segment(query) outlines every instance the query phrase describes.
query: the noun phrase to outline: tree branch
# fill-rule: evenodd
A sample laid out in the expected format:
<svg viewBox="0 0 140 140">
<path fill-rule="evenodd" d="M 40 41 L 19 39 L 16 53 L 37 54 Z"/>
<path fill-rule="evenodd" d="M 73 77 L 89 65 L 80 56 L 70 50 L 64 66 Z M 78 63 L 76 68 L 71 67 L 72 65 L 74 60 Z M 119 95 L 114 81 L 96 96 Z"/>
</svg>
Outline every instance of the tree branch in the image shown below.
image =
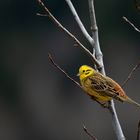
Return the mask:
<svg viewBox="0 0 140 140">
<path fill-rule="evenodd" d="M 81 89 L 83 90 L 81 91 L 84 91 L 87 95 L 91 96 L 82 88 L 82 86 L 71 77 L 56 63 L 53 58 L 51 54 L 49 53 L 48 52 L 48 57 L 51 63 L 61 72 L 70 80 L 75 84 Z M 104 104 L 95 99 L 96 98 L 91 97 L 91 99 L 92 99 L 102 106 L 104 108 L 105 108 L 109 109 L 108 106 L 107 106 Z"/>
<path fill-rule="evenodd" d="M 80 46 L 83 51 L 89 56 L 94 64 L 97 64 L 95 65 L 99 68 L 103 66 L 96 60 L 96 59 L 92 54 L 79 40 L 71 33 L 55 18 L 44 4 L 41 0 L 38 0 L 39 4 L 43 7 L 45 11 L 48 16 L 57 26 L 58 27 L 61 29 L 71 37 L 78 45 L 79 46 Z M 38 14 L 36 15 L 41 15 L 39 14 Z"/>
<path fill-rule="evenodd" d="M 130 21 L 124 16 L 122 18 L 131 26 L 135 29 L 134 30 L 140 33 L 140 30 Z"/>
<path fill-rule="evenodd" d="M 48 57 L 51 63 L 58 69 L 69 79 L 75 84 L 82 89 L 83 89 L 79 83 L 77 82 L 66 73 L 60 66 L 55 63 L 53 59 L 51 54 L 49 53 L 48 52 Z"/>
<path fill-rule="evenodd" d="M 101 48 L 97 46 L 100 46 L 99 41 L 98 33 L 98 29 L 96 19 L 94 5 L 94 1 L 92 0 L 88 0 L 89 10 L 89 12 L 91 24 L 92 37 L 95 43 L 94 44 L 92 47 L 93 47 L 93 55 L 96 56 L 96 57 L 100 62 L 102 65 L 103 67 L 103 63 L 101 57 L 102 59 L 103 55 L 100 49 Z"/>
<path fill-rule="evenodd" d="M 93 49 L 95 49 L 95 55 L 97 59 L 102 65 L 103 67 L 100 69 L 99 70 L 102 74 L 106 75 L 105 72 L 103 61 L 103 55 L 100 48 L 98 33 L 98 29 L 96 19 L 94 7 L 94 0 L 88 0 L 89 4 L 89 10 L 91 22 L 91 26 L 93 31 L 92 35 L 93 33 L 93 38 L 95 42 L 95 44 L 93 45 L 95 45 Z M 112 121 L 114 129 L 115 132 L 118 140 L 125 140 L 125 138 L 120 124 L 118 118 L 115 107 L 114 102 L 112 99 L 109 103 L 110 103 L 110 107 L 109 109 L 112 116 Z"/>
<path fill-rule="evenodd" d="M 92 140 L 97 140 L 97 138 L 91 133 L 89 131 L 86 127 L 87 126 L 83 125 L 83 130 L 84 130 L 86 134 L 90 136 Z"/>
<path fill-rule="evenodd" d="M 65 0 L 69 7 L 74 17 L 74 18 L 79 26 L 83 34 L 89 43 L 92 45 L 94 44 L 94 40 L 93 39 L 89 34 L 85 28 L 78 15 L 71 1 L 72 0 Z"/>
<path fill-rule="evenodd" d="M 89 55 L 93 62 L 97 67 L 100 72 L 105 75 L 105 72 L 103 62 L 103 55 L 101 51 L 99 42 L 98 31 L 96 20 L 94 6 L 93 0 L 88 0 L 89 2 L 89 8 L 91 21 L 92 37 L 93 35 L 94 44 L 92 44 L 93 49 L 93 53 L 91 53 L 88 49 L 83 46 L 79 40 L 64 27 L 51 13 L 41 0 L 38 0 L 38 1 L 43 8 L 47 14 L 47 15 L 59 28 L 70 36 L 82 49 L 85 52 Z M 111 104 L 109 109 L 112 115 L 112 120 L 114 128 L 114 130 L 116 134 L 118 140 L 125 140 L 125 138 L 122 131 L 115 109 L 113 100 L 109 103 Z M 54 62 L 50 54 L 49 53 L 49 58 L 53 65 L 57 68 L 68 78 L 74 83 L 78 86 L 83 89 L 80 84 L 73 79 L 62 69 Z M 43 14 L 37 14 L 43 16 L 45 15 Z M 74 8 L 75 12 L 77 11 Z M 78 20 L 81 18 L 77 19 Z M 80 20 L 79 23 L 81 22 Z M 83 26 L 82 24 L 81 26 Z M 79 25 L 80 27 L 80 24 Z"/>
<path fill-rule="evenodd" d="M 122 85 L 123 88 L 130 79 L 131 79 L 132 75 L 140 65 L 140 60 L 130 72 L 127 78 Z"/>
<path fill-rule="evenodd" d="M 104 68 L 103 64 L 103 60 L 102 59 L 103 55 L 100 48 L 99 40 L 98 33 L 98 29 L 95 15 L 94 2 L 93 0 L 88 0 L 89 7 L 89 11 L 91 23 L 91 26 L 92 36 L 95 43 L 94 44 L 92 47 L 93 47 L 93 56 L 95 56 L 97 60 L 101 63 L 102 67 L 103 68 L 98 69 L 101 73 L 105 73 L 104 69 L 103 66 Z"/>
</svg>

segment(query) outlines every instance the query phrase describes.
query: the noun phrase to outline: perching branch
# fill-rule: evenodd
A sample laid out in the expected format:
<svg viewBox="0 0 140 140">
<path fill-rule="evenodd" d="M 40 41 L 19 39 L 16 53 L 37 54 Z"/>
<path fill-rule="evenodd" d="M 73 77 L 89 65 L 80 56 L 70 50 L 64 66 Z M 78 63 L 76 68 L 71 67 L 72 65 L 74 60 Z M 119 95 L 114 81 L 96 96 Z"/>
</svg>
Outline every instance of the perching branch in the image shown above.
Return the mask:
<svg viewBox="0 0 140 140">
<path fill-rule="evenodd" d="M 51 63 L 60 71 L 69 79 L 80 88 L 83 90 L 82 86 L 76 81 L 67 74 L 61 67 L 57 64 L 56 63 L 52 57 L 53 56 L 49 53 L 48 52 L 48 57 Z M 140 61 L 139 61 L 134 68 L 133 68 L 128 77 L 124 83 L 123 85 L 123 87 L 125 83 L 126 85 L 126 83 L 131 77 L 135 70 L 139 67 L 140 63 Z M 89 132 L 87 128 L 86 129 L 85 125 L 83 125 L 83 129 L 87 135 L 89 135 L 93 140 L 97 140 L 97 139 L 93 134 Z M 139 120 L 137 134 L 137 139 L 135 140 L 139 140 L 140 134 L 140 122 Z M 110 108 L 107 109 L 110 109 L 110 112 L 116 116 L 117 116 L 116 111 L 114 113 L 115 107 L 114 109 L 114 105 Z M 107 108 L 107 107 L 104 106 L 104 105 L 97 101 L 97 103 L 99 103 L 102 107 Z M 113 121 L 115 122 L 116 121 L 115 117 L 113 117 Z M 114 102 L 112 103 L 114 104 Z"/>
<path fill-rule="evenodd" d="M 83 125 L 83 129 L 87 135 L 91 137 L 92 140 L 97 140 L 97 138 L 91 133 L 89 131 L 86 127 L 87 126 Z"/>
<path fill-rule="evenodd" d="M 95 55 L 97 59 L 102 65 L 103 67 L 100 69 L 98 70 L 104 75 L 105 75 L 105 71 L 103 61 L 103 57 L 100 47 L 98 33 L 98 29 L 96 19 L 94 7 L 94 0 L 88 0 L 89 4 L 89 8 L 91 21 L 91 26 L 93 30 L 93 37 L 95 42 L 95 46 L 92 48 L 95 49 Z M 114 104 L 114 102 L 112 99 L 110 102 L 110 107 L 109 109 L 112 116 L 112 121 L 114 129 L 115 132 L 118 140 L 125 140 L 125 139 L 122 129 L 120 125 L 116 111 Z"/>
<path fill-rule="evenodd" d="M 129 20 L 124 16 L 122 18 L 130 25 L 134 28 L 134 30 L 140 33 L 140 30 Z"/>
<path fill-rule="evenodd" d="M 38 0 L 39 4 L 43 7 L 47 15 L 57 26 L 58 27 L 61 29 L 71 37 L 78 45 L 79 46 L 80 46 L 83 51 L 87 54 L 88 54 L 88 57 L 89 55 L 94 64 L 97 64 L 95 65 L 99 68 L 102 66 L 96 59 L 92 54 L 79 40 L 71 33 L 55 18 L 44 4 L 41 0 Z M 40 14 L 37 13 L 37 15 L 41 16 L 40 15 Z"/>
<path fill-rule="evenodd" d="M 131 79 L 132 75 L 140 65 L 140 60 L 131 71 L 128 76 L 127 78 L 122 85 L 123 88 L 130 79 Z"/>
<path fill-rule="evenodd" d="M 81 30 L 83 34 L 87 40 L 91 45 L 91 47 L 94 43 L 94 40 L 93 39 L 89 34 L 85 28 L 77 13 L 71 1 L 72 0 L 65 0 L 69 7 L 75 19 Z"/>
</svg>

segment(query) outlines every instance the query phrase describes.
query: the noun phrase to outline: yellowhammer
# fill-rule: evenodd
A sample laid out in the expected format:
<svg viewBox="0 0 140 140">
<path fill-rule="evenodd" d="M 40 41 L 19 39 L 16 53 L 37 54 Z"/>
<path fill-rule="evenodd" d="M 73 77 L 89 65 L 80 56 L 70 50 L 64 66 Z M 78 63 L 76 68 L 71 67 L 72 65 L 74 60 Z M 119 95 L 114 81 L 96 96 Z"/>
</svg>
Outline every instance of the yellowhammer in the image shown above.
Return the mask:
<svg viewBox="0 0 140 140">
<path fill-rule="evenodd" d="M 127 96 L 119 84 L 110 78 L 106 76 L 103 75 L 92 68 L 86 65 L 82 65 L 79 69 L 79 71 L 78 75 L 80 78 L 81 85 L 82 87 L 88 94 L 90 96 L 95 100 L 100 103 L 109 101 L 113 98 L 114 98 L 122 102 L 126 102 L 134 104 L 140 107 L 140 104 L 139 104 Z"/>
</svg>

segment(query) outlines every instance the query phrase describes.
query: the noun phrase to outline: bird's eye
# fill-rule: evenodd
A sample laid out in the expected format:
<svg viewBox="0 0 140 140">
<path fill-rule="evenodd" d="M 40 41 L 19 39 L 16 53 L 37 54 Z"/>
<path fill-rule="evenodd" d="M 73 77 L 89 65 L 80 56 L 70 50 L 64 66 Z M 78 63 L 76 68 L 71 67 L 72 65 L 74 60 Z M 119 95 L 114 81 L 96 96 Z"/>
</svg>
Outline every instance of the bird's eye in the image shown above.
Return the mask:
<svg viewBox="0 0 140 140">
<path fill-rule="evenodd" d="M 85 70 L 82 71 L 85 72 Z"/>
</svg>

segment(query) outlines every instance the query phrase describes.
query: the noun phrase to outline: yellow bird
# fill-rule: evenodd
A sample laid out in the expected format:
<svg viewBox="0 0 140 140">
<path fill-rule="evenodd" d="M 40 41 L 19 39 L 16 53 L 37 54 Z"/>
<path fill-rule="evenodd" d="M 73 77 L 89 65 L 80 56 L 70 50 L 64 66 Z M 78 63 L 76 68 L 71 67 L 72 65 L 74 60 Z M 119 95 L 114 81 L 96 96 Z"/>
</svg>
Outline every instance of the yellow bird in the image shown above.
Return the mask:
<svg viewBox="0 0 140 140">
<path fill-rule="evenodd" d="M 113 98 L 122 102 L 126 102 L 134 104 L 140 107 L 140 104 L 139 104 L 127 96 L 119 84 L 110 78 L 106 76 L 103 75 L 95 70 L 89 66 L 85 65 L 82 65 L 79 69 L 79 73 L 76 75 L 79 76 L 82 88 L 86 91 L 86 93 L 90 96 L 95 100 L 100 103 L 109 101 Z"/>
</svg>

